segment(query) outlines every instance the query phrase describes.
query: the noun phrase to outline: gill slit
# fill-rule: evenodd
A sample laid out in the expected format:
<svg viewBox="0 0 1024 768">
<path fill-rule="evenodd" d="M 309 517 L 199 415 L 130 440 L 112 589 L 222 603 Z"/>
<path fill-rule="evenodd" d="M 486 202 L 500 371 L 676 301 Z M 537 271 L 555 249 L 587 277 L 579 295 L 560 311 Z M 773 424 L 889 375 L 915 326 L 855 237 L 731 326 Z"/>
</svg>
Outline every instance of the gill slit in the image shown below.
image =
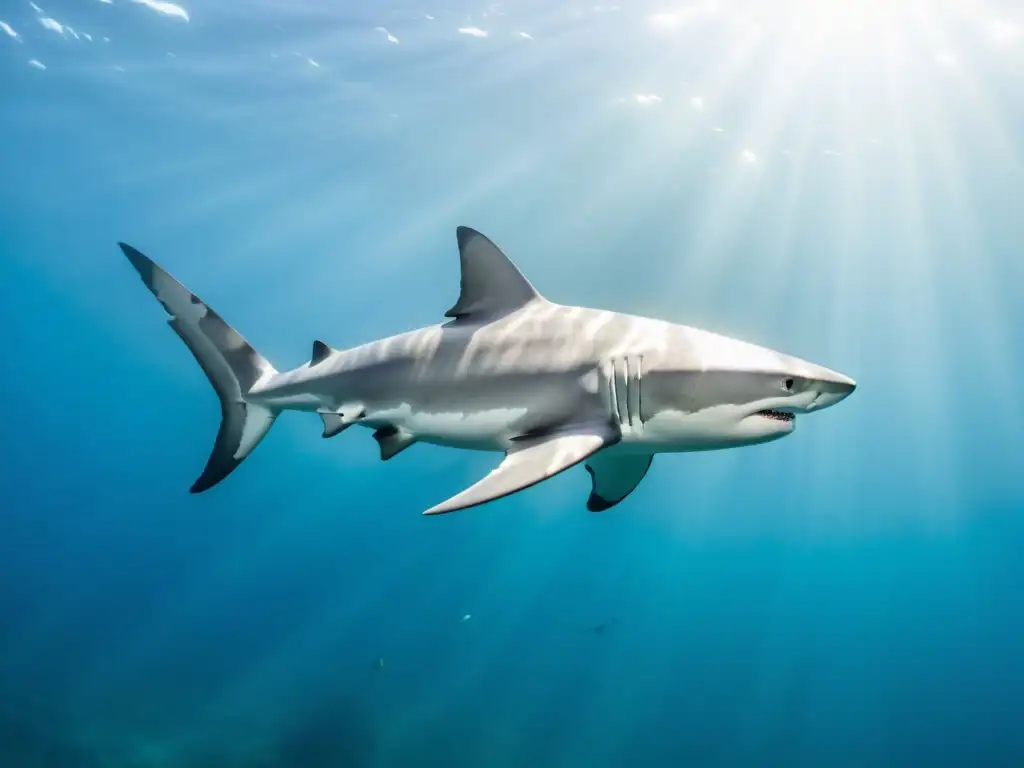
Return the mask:
<svg viewBox="0 0 1024 768">
<path fill-rule="evenodd" d="M 636 386 L 637 392 L 637 419 L 640 425 L 643 426 L 643 397 L 642 399 L 643 389 L 642 385 L 643 379 L 643 355 L 638 355 L 637 380 Z"/>
<path fill-rule="evenodd" d="M 630 409 L 631 390 L 630 383 L 630 357 L 623 357 L 623 387 L 626 391 L 625 404 L 626 417 L 624 419 L 621 411 L 618 415 L 618 420 L 625 422 L 633 427 L 633 413 Z"/>
<path fill-rule="evenodd" d="M 609 359 L 602 368 L 604 377 L 608 414 L 621 426 L 627 426 L 631 429 L 640 429 L 644 426 L 643 411 L 643 356 L 624 356 Z"/>
<path fill-rule="evenodd" d="M 616 381 L 616 367 L 615 360 L 611 359 L 605 369 L 605 374 L 607 383 L 609 415 L 619 421 L 618 405 Z"/>
</svg>

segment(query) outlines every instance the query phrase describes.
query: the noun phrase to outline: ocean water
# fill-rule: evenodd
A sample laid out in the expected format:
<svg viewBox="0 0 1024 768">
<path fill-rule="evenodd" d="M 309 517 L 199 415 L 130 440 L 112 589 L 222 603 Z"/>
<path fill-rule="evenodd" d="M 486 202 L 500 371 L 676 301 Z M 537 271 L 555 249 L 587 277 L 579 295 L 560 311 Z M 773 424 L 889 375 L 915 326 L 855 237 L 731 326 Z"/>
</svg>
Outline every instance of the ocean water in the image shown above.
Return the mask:
<svg viewBox="0 0 1024 768">
<path fill-rule="evenodd" d="M 658 4 L 258 1 L 5 0 L 0 5 L 0 312 L 3 357 L 0 486 L 0 766 L 62 768 L 490 766 L 1024 766 L 1024 393 L 1024 10 L 1013 2 L 690 2 Z M 580 468 L 496 503 L 433 519 L 419 514 L 487 473 L 496 457 L 417 445 L 385 464 L 362 429 L 325 441 L 314 415 L 286 414 L 245 464 L 208 494 L 189 495 L 216 434 L 220 409 L 207 381 L 115 245 L 123 239 L 152 256 L 210 304 L 281 370 L 307 361 L 314 337 L 341 348 L 438 321 L 459 293 L 455 227 L 463 223 L 490 235 L 549 299 L 648 315 L 706 328 L 807 358 L 856 378 L 857 393 L 776 443 L 713 453 L 661 456 L 631 498 L 601 515 L 584 510 L 590 480 Z"/>
</svg>

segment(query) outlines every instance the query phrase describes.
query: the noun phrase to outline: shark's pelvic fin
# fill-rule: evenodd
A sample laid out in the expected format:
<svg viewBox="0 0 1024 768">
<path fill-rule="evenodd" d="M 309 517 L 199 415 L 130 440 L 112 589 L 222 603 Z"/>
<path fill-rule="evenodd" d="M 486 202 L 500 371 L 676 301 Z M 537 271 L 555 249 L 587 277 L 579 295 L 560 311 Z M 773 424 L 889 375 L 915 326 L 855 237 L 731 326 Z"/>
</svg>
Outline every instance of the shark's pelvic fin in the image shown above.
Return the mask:
<svg viewBox="0 0 1024 768">
<path fill-rule="evenodd" d="M 337 435 L 361 419 L 365 414 L 365 408 L 360 404 L 349 404 L 332 411 L 319 411 L 324 427 L 323 438 L 329 438 Z"/>
<path fill-rule="evenodd" d="M 245 397 L 257 382 L 276 373 L 275 369 L 214 311 L 158 265 L 133 247 L 119 242 L 120 248 L 170 316 L 169 324 L 186 344 L 214 387 L 220 400 L 222 419 L 212 452 L 201 475 L 190 489 L 193 494 L 205 491 L 220 482 L 244 460 L 266 434 L 275 420 L 277 413 L 258 403 L 248 402 Z"/>
<path fill-rule="evenodd" d="M 417 438 L 407 431 L 393 426 L 379 428 L 373 433 L 373 437 L 379 444 L 381 460 L 387 461 L 417 442 Z"/>
<path fill-rule="evenodd" d="M 314 366 L 320 363 L 333 353 L 335 350 L 321 340 L 314 340 L 313 345 L 310 365 Z"/>
<path fill-rule="evenodd" d="M 592 512 L 599 512 L 611 508 L 626 498 L 642 481 L 651 465 L 653 458 L 653 454 L 639 454 L 611 455 L 602 452 L 591 456 L 587 461 L 585 466 L 591 477 L 592 487 L 587 503 L 587 509 Z"/>
<path fill-rule="evenodd" d="M 578 464 L 602 448 L 619 440 L 621 436 L 606 423 L 571 428 L 547 435 L 529 438 L 515 444 L 506 454 L 500 465 L 474 485 L 424 513 L 430 515 L 451 512 L 495 500 L 532 486 Z"/>
<path fill-rule="evenodd" d="M 460 319 L 493 319 L 515 311 L 531 301 L 543 298 L 508 257 L 490 240 L 476 230 L 460 225 L 457 229 L 457 240 L 460 253 L 461 273 L 461 291 L 457 303 L 445 313 L 446 317 Z"/>
</svg>

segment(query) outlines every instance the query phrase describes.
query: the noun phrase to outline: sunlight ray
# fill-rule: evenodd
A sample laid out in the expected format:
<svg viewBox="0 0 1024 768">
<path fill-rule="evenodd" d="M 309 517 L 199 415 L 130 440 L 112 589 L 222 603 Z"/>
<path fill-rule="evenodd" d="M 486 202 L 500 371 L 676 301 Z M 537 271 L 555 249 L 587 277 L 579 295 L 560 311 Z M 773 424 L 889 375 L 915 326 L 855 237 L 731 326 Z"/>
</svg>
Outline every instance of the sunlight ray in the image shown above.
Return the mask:
<svg viewBox="0 0 1024 768">
<path fill-rule="evenodd" d="M 983 147 L 997 154 L 1001 162 L 1008 162 L 1020 170 L 1024 170 L 1024 148 L 1005 127 L 1006 121 L 1000 119 L 992 94 L 979 81 L 973 71 L 978 62 L 976 58 L 968 65 L 956 67 L 950 80 L 959 84 L 956 97 L 965 103 L 960 118 L 969 116 L 972 122 L 982 125 L 985 132 Z M 920 21 L 921 28 L 933 45 L 944 44 L 950 35 L 937 19 L 922 14 Z M 956 21 L 969 28 L 977 25 L 982 16 L 975 7 L 969 10 L 963 9 Z"/>
<path fill-rule="evenodd" d="M 610 192 L 613 188 L 628 187 L 621 179 L 635 179 L 632 185 L 637 186 L 659 166 L 664 167 L 666 173 L 670 172 L 673 156 L 680 156 L 702 136 L 696 127 L 683 134 L 681 142 L 677 126 L 661 128 L 662 135 L 651 128 L 653 141 L 649 141 L 650 150 L 642 153 L 626 153 L 620 168 L 611 169 L 603 175 L 606 183 L 595 186 L 575 203 L 576 218 L 581 222 L 591 219 L 607 202 Z M 701 80 L 701 91 L 714 97 L 719 104 L 725 101 L 733 85 L 745 72 L 748 67 L 756 36 L 750 35 L 733 42 L 728 52 L 712 71 L 713 76 Z M 655 114 L 641 116 L 655 119 L 662 118 L 659 125 L 672 126 L 670 108 L 668 116 Z M 677 103 L 687 103 L 691 97 L 677 92 L 675 96 Z M 670 56 L 666 56 L 666 65 L 670 67 L 678 63 Z M 636 164 L 636 156 L 648 158 L 646 163 Z M 687 109 L 683 107 L 675 111 L 676 118 Z"/>
<path fill-rule="evenodd" d="M 972 184 L 967 170 L 948 131 L 941 128 L 951 123 L 947 116 L 936 107 L 937 99 L 933 93 L 927 101 L 921 129 L 927 140 L 930 161 L 934 164 L 942 183 L 939 191 L 944 195 L 949 207 L 957 211 L 957 216 L 946 223 L 953 231 L 959 257 L 946 267 L 957 274 L 954 279 L 959 291 L 964 291 L 964 307 L 971 309 L 956 314 L 957 324 L 969 324 L 965 330 L 973 350 L 981 352 L 986 361 L 985 378 L 995 400 L 1001 404 L 1000 422 L 1008 434 L 1020 434 L 1024 429 L 1019 399 L 1009 372 L 1022 362 L 1002 319 L 1008 316 L 1007 308 L 1001 302 L 1001 295 L 993 267 L 997 255 L 983 251 L 987 244 L 982 232 L 976 207 L 968 193 Z"/>
<path fill-rule="evenodd" d="M 736 168 L 726 164 L 715 169 L 725 177 L 714 184 L 703 204 L 704 213 L 700 229 L 686 238 L 685 251 L 690 254 L 687 279 L 720 296 L 735 265 L 734 259 L 712 258 L 713 253 L 729 253 L 728 243 L 734 238 L 730 234 L 736 217 L 745 215 L 761 182 L 761 174 L 771 172 L 759 163 L 757 168 Z M 753 139 L 763 156 L 776 149 L 777 139 L 785 129 L 790 116 L 788 110 L 797 97 L 800 85 L 806 81 L 808 64 L 780 57 L 773 62 L 759 96 L 747 107 L 744 126 L 734 130 Z M 778 158 L 772 154 L 768 163 L 774 163 Z M 735 146 L 734 151 L 739 152 L 740 146 Z"/>
<path fill-rule="evenodd" d="M 877 163 L 879 158 L 855 150 L 858 140 L 862 140 L 868 126 L 858 108 L 861 104 L 845 76 L 838 103 L 839 141 L 844 153 L 837 159 L 836 187 L 829 199 L 833 206 L 826 237 L 816 258 L 825 259 L 829 265 L 822 291 L 823 298 L 827 297 L 829 322 L 822 329 L 821 343 L 834 355 L 838 355 L 835 365 L 842 370 L 855 370 L 871 357 L 864 346 L 863 320 L 858 315 L 871 292 L 871 272 L 877 268 L 875 260 L 880 258 L 867 244 L 877 245 L 878 224 L 871 215 L 868 202 L 871 197 L 867 165 Z M 864 524 L 858 507 L 843 507 L 832 502 L 838 497 L 858 498 L 863 496 L 862 484 L 856 476 L 844 471 L 831 452 L 810 450 L 813 470 L 809 471 L 806 490 L 809 510 L 828 510 L 829 521 L 834 525 L 837 510 L 843 509 L 847 518 L 839 522 L 854 528 Z M 847 431 L 848 449 L 856 453 L 863 440 L 863 429 L 859 423 Z"/>
<path fill-rule="evenodd" d="M 821 173 L 820 167 L 814 166 L 818 158 L 812 158 L 812 150 L 816 136 L 816 119 L 819 111 L 813 107 L 806 111 L 795 127 L 795 142 L 790 142 L 791 149 L 783 150 L 785 161 L 780 161 L 778 157 L 772 158 L 774 162 L 786 165 L 777 172 L 780 177 L 784 174 L 777 197 L 780 205 L 771 228 L 760 241 L 763 245 L 763 256 L 759 258 L 748 257 L 747 268 L 758 276 L 745 282 L 747 286 L 769 286 L 772 280 L 780 283 L 778 290 L 752 291 L 744 297 L 744 304 L 752 308 L 751 316 L 762 318 L 783 318 L 788 314 L 785 310 L 792 307 L 792 297 L 786 295 L 787 276 L 795 274 L 799 268 L 799 257 L 796 248 L 799 238 L 798 232 L 804 225 L 799 214 L 806 203 L 806 184 L 813 171 Z"/>
<path fill-rule="evenodd" d="M 912 86 L 907 79 L 905 64 L 895 59 L 891 42 L 888 48 L 891 78 L 887 94 L 890 104 L 897 152 L 898 172 L 894 192 L 899 195 L 899 232 L 901 241 L 909 244 L 890 262 L 891 288 L 895 293 L 890 297 L 889 308 L 893 338 L 901 340 L 901 379 L 909 383 L 931 372 L 929 389 L 917 391 L 918 397 L 906 408 L 905 417 L 910 420 L 910 435 L 926 435 L 933 414 L 944 413 L 951 403 L 945 385 L 947 364 L 940 345 L 941 331 L 934 269 L 928 263 L 928 253 L 931 244 L 921 199 L 921 180 L 916 156 L 920 150 L 915 144 L 916 130 L 904 105 L 917 102 L 911 99 Z M 954 447 L 948 443 L 922 444 L 918 436 L 916 460 L 908 470 L 913 472 L 917 490 L 928 497 L 945 499 L 946 504 L 932 506 L 929 522 L 936 524 L 948 523 L 958 497 L 956 465 L 953 454 Z"/>
</svg>

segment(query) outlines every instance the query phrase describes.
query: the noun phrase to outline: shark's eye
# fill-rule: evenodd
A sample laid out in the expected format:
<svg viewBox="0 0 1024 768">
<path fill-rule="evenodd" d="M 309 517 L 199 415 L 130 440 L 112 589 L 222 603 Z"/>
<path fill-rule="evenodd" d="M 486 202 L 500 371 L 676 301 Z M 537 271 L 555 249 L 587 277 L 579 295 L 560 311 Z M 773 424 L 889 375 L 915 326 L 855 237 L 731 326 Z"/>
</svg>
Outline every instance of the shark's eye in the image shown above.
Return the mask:
<svg viewBox="0 0 1024 768">
<path fill-rule="evenodd" d="M 784 382 L 784 386 L 787 391 L 791 391 L 794 386 L 794 378 L 787 378 Z"/>
</svg>

